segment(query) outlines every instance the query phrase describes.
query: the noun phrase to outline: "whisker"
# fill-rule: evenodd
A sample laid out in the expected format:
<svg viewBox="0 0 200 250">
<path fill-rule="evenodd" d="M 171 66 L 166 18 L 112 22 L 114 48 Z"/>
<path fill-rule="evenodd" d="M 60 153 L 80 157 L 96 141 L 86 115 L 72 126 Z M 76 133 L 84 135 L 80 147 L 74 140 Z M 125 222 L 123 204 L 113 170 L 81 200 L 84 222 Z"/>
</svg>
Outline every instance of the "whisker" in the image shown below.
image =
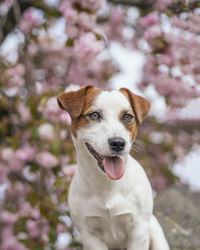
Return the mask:
<svg viewBox="0 0 200 250">
<path fill-rule="evenodd" d="M 141 149 L 140 149 L 133 147 L 132 146 L 131 151 L 138 153 L 141 152 Z"/>
<path fill-rule="evenodd" d="M 133 150 L 136 152 L 140 152 L 145 149 L 144 148 L 145 143 L 141 141 L 137 140 L 134 140 L 131 148 Z"/>
<path fill-rule="evenodd" d="M 144 146 L 145 144 L 145 143 L 139 140 L 136 140 L 136 139 L 132 142 L 135 144 Z"/>
</svg>

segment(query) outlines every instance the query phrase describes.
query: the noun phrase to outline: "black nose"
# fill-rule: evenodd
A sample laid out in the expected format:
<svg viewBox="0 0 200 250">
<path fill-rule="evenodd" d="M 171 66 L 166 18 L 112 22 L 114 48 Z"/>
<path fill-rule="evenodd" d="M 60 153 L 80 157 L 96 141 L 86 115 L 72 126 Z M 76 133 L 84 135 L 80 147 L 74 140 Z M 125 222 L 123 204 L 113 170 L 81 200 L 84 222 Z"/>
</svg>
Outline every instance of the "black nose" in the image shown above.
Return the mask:
<svg viewBox="0 0 200 250">
<path fill-rule="evenodd" d="M 113 151 L 118 152 L 122 151 L 125 147 L 125 140 L 123 138 L 119 138 L 116 137 L 108 139 L 109 145 L 112 150 Z"/>
</svg>

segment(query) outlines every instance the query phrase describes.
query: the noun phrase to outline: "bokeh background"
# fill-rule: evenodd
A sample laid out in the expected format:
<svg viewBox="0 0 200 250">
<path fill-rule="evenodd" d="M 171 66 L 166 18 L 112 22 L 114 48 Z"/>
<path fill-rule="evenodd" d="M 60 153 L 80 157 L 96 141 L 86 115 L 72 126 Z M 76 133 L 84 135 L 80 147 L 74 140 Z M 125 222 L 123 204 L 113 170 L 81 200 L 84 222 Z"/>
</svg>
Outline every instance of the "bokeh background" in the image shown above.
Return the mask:
<svg viewBox="0 0 200 250">
<path fill-rule="evenodd" d="M 200 1 L 156 0 L 69 0 L 65 1 L 55 0 L 1 0 L 0 5 L 0 199 L 0 250 L 23 250 L 27 249 L 42 250 L 52 249 L 61 250 L 80 249 L 75 239 L 76 231 L 72 226 L 66 201 L 69 185 L 76 168 L 76 157 L 71 140 L 69 127 L 71 122 L 69 115 L 57 106 L 56 96 L 72 83 L 80 85 L 91 84 L 104 89 L 116 89 L 120 87 L 128 87 L 136 93 L 147 97 L 152 102 L 152 111 L 142 126 L 131 153 L 144 167 L 149 177 L 155 193 L 165 189 L 176 182 L 187 182 L 193 190 L 200 190 L 200 97 Z"/>
</svg>

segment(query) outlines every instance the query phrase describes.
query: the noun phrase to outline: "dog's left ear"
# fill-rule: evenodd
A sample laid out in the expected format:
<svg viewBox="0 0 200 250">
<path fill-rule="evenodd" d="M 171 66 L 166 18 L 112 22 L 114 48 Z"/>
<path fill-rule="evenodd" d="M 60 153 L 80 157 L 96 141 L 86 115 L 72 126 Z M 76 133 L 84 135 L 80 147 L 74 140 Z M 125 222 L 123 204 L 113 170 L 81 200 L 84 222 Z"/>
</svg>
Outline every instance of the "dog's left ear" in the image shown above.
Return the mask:
<svg viewBox="0 0 200 250">
<path fill-rule="evenodd" d="M 61 94 L 57 97 L 57 100 L 60 107 L 61 108 L 67 111 L 70 115 L 72 119 L 80 116 L 82 112 L 85 100 L 88 90 L 94 88 L 94 87 L 90 85 L 86 85 L 88 86 L 83 87 L 76 91 L 72 91 Z"/>
<path fill-rule="evenodd" d="M 151 107 L 151 106 L 150 102 L 146 99 L 140 96 L 136 95 L 129 90 L 130 89 L 124 88 L 120 88 L 120 90 L 129 100 L 133 110 L 135 114 L 139 125 L 140 125 L 149 112 Z"/>
</svg>

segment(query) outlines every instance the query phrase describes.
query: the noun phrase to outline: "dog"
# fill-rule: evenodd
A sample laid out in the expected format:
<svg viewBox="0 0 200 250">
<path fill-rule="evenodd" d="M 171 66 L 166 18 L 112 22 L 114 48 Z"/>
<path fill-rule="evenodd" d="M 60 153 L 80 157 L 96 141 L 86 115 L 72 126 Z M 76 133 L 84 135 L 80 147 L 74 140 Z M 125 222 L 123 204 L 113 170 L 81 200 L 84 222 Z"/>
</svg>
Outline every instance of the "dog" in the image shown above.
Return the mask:
<svg viewBox="0 0 200 250">
<path fill-rule="evenodd" d="M 77 154 L 78 168 L 71 182 L 68 198 L 69 209 L 73 224 L 78 230 L 80 234 L 80 239 L 84 250 L 101 250 L 116 249 L 139 250 L 170 250 L 161 227 L 155 216 L 152 214 L 153 206 L 152 190 L 147 177 L 143 169 L 135 159 L 130 156 L 131 145 L 137 134 L 138 128 L 150 110 L 150 104 L 148 100 L 133 93 L 128 88 L 121 88 L 120 90 L 104 91 L 89 85 L 81 88 L 79 90 L 66 92 L 58 96 L 58 102 L 59 106 L 70 114 L 72 121 L 71 126 L 72 138 Z"/>
</svg>

